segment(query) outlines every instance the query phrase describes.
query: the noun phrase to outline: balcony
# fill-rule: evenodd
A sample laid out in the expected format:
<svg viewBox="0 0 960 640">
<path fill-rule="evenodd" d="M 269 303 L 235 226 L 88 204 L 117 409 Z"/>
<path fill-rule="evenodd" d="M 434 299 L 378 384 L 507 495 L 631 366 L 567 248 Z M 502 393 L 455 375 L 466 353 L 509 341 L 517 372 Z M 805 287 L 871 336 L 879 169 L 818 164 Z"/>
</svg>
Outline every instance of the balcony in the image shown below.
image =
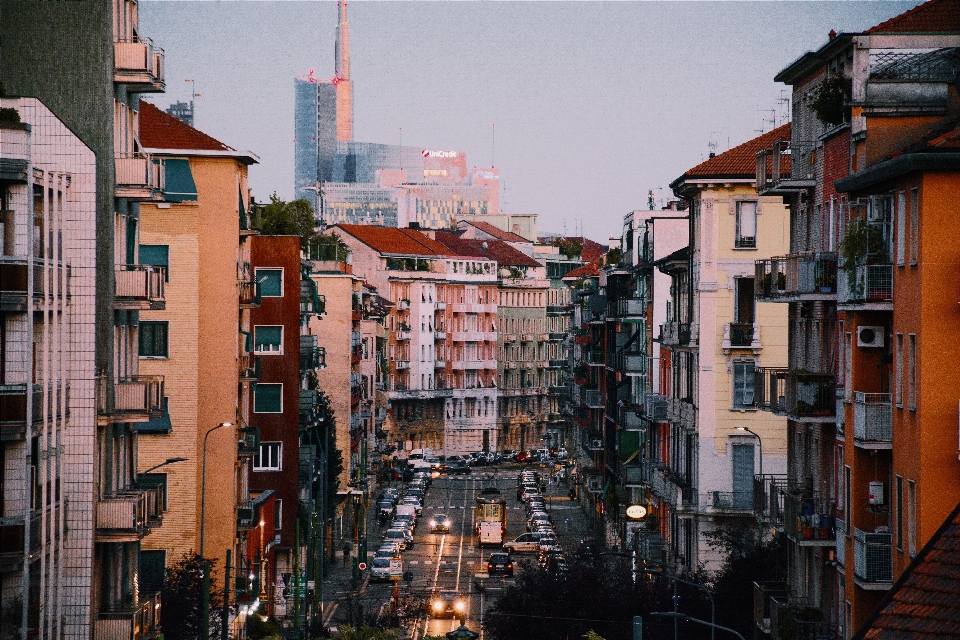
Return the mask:
<svg viewBox="0 0 960 640">
<path fill-rule="evenodd" d="M 240 309 L 250 309 L 259 307 L 261 303 L 261 298 L 258 283 L 252 280 L 242 280 L 238 282 L 239 291 L 238 296 Z M 303 304 L 301 301 L 301 309 Z"/>
<path fill-rule="evenodd" d="M 400 371 L 403 370 L 409 370 L 410 366 L 410 361 L 406 360 L 396 360 L 395 362 L 396 366 L 396 370 Z"/>
<path fill-rule="evenodd" d="M 114 82 L 125 84 L 134 91 L 140 93 L 163 92 L 165 88 L 164 69 L 164 52 L 162 48 L 154 46 L 150 38 L 139 38 L 128 40 L 122 40 L 114 43 Z"/>
<path fill-rule="evenodd" d="M 854 528 L 854 575 L 857 586 L 869 590 L 886 590 L 891 586 L 892 576 L 892 549 L 890 533 L 870 533 Z"/>
<path fill-rule="evenodd" d="M 26 533 L 25 520 L 23 516 L 0 517 L 0 574 L 19 571 L 23 568 L 25 537 Z M 29 552 L 32 557 L 42 546 L 41 512 L 37 511 L 31 516 L 30 525 L 30 547 Z"/>
<path fill-rule="evenodd" d="M 535 340 L 536 340 L 537 334 L 528 333 L 526 334 L 521 334 L 520 338 L 522 342 L 531 342 Z"/>
<path fill-rule="evenodd" d="M 116 180 L 115 197 L 137 200 L 151 200 L 159 196 L 165 185 L 165 176 L 163 165 L 154 163 L 149 155 L 137 152 L 123 153 L 115 157 Z"/>
<path fill-rule="evenodd" d="M 853 412 L 854 424 L 854 436 L 855 446 L 866 449 L 890 449 L 892 445 L 892 410 L 891 393 L 868 393 L 855 391 Z"/>
<path fill-rule="evenodd" d="M 148 496 L 148 491 L 132 491 L 128 493 L 119 493 L 99 500 L 96 509 L 96 536 L 101 541 L 137 541 L 147 532 Z"/>
<path fill-rule="evenodd" d="M 784 504 L 788 484 L 786 475 L 780 474 L 769 474 L 767 475 L 755 475 L 753 484 L 754 506 L 755 515 L 760 523 L 779 529 L 783 526 L 785 509 Z"/>
<path fill-rule="evenodd" d="M 402 328 L 397 330 L 396 334 L 396 341 L 409 341 L 411 338 L 411 332 L 409 328 L 405 329 Z"/>
<path fill-rule="evenodd" d="M 759 327 L 756 323 L 726 323 L 724 326 L 724 332 L 721 347 L 726 355 L 735 350 L 752 350 L 755 355 L 759 355 L 761 349 Z"/>
<path fill-rule="evenodd" d="M 28 308 L 28 277 L 29 261 L 26 257 L 0 256 L 0 312 L 25 312 Z M 44 268 L 43 260 L 35 258 L 33 266 L 33 295 L 36 305 L 40 304 L 45 294 L 45 287 L 52 294 L 56 290 L 58 298 L 69 297 L 70 271 L 69 265 L 65 266 L 61 263 L 53 263 L 49 269 Z M 64 284 L 64 267 L 66 271 L 66 279 Z"/>
<path fill-rule="evenodd" d="M 771 630 L 771 620 L 774 608 L 773 601 L 788 597 L 790 592 L 787 584 L 782 582 L 754 582 L 753 602 L 754 606 L 754 622 L 763 634 L 769 634 Z"/>
<path fill-rule="evenodd" d="M 752 491 L 727 492 L 721 491 L 709 491 L 706 496 L 707 497 L 706 506 L 716 512 L 722 512 L 742 514 L 753 511 L 754 507 L 754 495 Z"/>
<path fill-rule="evenodd" d="M 644 415 L 648 420 L 655 421 L 665 421 L 668 417 L 668 397 L 660 394 L 648 393 L 644 399 Z"/>
<path fill-rule="evenodd" d="M 787 595 L 780 595 L 771 599 L 770 623 L 771 631 L 771 640 L 814 639 L 830 637 L 824 633 L 825 623 L 823 611 L 813 605 L 808 600 Z"/>
<path fill-rule="evenodd" d="M 610 310 L 608 311 L 609 315 L 626 320 L 641 320 L 646 316 L 647 302 L 646 298 L 626 298 L 617 300 Z"/>
<path fill-rule="evenodd" d="M 850 270 L 843 268 L 839 275 L 837 298 L 838 306 L 850 309 L 873 310 L 892 310 L 893 290 L 893 264 L 872 264 L 870 265 L 859 265 Z"/>
<path fill-rule="evenodd" d="M 325 296 L 321 295 L 316 292 L 316 284 L 309 280 L 301 280 L 301 287 L 300 310 L 301 315 L 311 315 L 324 316 L 326 313 L 326 303 Z"/>
<path fill-rule="evenodd" d="M 836 254 L 831 252 L 806 252 L 756 261 L 755 265 L 756 299 L 764 301 L 778 301 L 787 302 L 805 300 L 832 300 L 836 294 L 837 278 L 837 267 Z"/>
<path fill-rule="evenodd" d="M 113 407 L 109 402 L 109 380 L 102 376 L 97 379 L 96 395 L 98 415 L 107 422 L 147 422 L 162 417 L 162 402 L 164 395 L 164 376 L 132 376 L 116 380 L 113 384 Z"/>
<path fill-rule="evenodd" d="M 438 301 L 435 303 L 435 307 L 436 311 L 442 311 L 446 310 L 447 306 L 446 302 L 442 301 Z"/>
<path fill-rule="evenodd" d="M 444 341 L 447 337 L 447 332 L 443 329 L 436 329 L 434 332 L 434 341 Z"/>
<path fill-rule="evenodd" d="M 591 366 L 602 367 L 606 365 L 606 355 L 603 349 L 595 348 L 587 351 L 583 354 L 583 360 Z"/>
<path fill-rule="evenodd" d="M 398 311 L 410 311 L 410 301 L 406 299 L 402 299 L 397 302 L 397 307 L 396 307 Z"/>
<path fill-rule="evenodd" d="M 260 379 L 260 375 L 261 361 L 259 356 L 243 355 L 238 357 L 238 377 L 241 382 L 254 382 Z"/>
<path fill-rule="evenodd" d="M 568 364 L 568 359 L 549 359 L 547 365 L 550 368 L 565 368 Z"/>
<path fill-rule="evenodd" d="M 691 340 L 691 328 L 689 323 L 668 322 L 661 325 L 661 335 L 660 340 L 662 345 L 666 347 L 686 346 L 690 344 Z"/>
<path fill-rule="evenodd" d="M 552 385 L 548 387 L 548 395 L 562 396 L 569 392 L 567 386 L 563 385 Z"/>
<path fill-rule="evenodd" d="M 667 403 L 667 420 L 681 426 L 688 431 L 693 431 L 696 427 L 696 422 L 695 409 L 693 405 L 690 401 L 680 398 L 669 397 Z"/>
<path fill-rule="evenodd" d="M 755 372 L 754 391 L 754 407 L 780 415 L 786 414 L 805 421 L 831 421 L 835 420 L 836 402 L 835 378 L 831 375 L 783 368 L 756 368 Z"/>
<path fill-rule="evenodd" d="M 816 183 L 814 173 L 814 153 L 817 143 L 813 141 L 801 141 L 779 140 L 771 148 L 758 151 L 756 157 L 756 170 L 757 190 L 761 195 L 770 194 L 784 195 L 813 189 Z"/>
<path fill-rule="evenodd" d="M 503 343 L 510 343 L 514 342 L 518 339 L 518 335 L 513 333 L 502 333 L 502 339 Z"/>
<path fill-rule="evenodd" d="M 148 265 L 121 265 L 115 271 L 115 291 L 114 308 L 125 310 L 165 310 L 164 292 L 165 276 L 165 268 Z"/>
<path fill-rule="evenodd" d="M 96 614 L 94 622 L 94 636 L 98 640 L 151 640 L 159 635 L 161 607 L 160 592 L 149 595 L 141 594 L 139 604 L 135 607 L 131 605 L 118 605 L 115 610 Z"/>
<path fill-rule="evenodd" d="M 784 495 L 784 530 L 787 536 L 798 546 L 827 547 L 835 546 L 836 535 L 834 529 L 834 519 L 831 514 L 831 507 L 815 493 L 804 494 L 787 491 Z"/>
<path fill-rule="evenodd" d="M 592 409 L 600 409 L 604 408 L 604 404 L 603 397 L 599 390 L 583 388 L 581 399 L 584 405 Z"/>
<path fill-rule="evenodd" d="M 23 442 L 26 435 L 28 396 L 28 387 L 27 383 L 0 385 L 0 442 Z M 42 386 L 33 384 L 29 402 L 32 408 L 32 422 L 36 424 L 42 421 Z"/>
<path fill-rule="evenodd" d="M 629 352 L 618 352 L 616 355 L 616 369 L 628 375 L 641 375 L 646 373 L 647 358 L 643 353 Z"/>
<path fill-rule="evenodd" d="M 620 407 L 619 409 L 618 424 L 621 429 L 632 431 L 640 431 L 645 429 L 646 425 L 635 409 L 628 407 Z"/>
</svg>

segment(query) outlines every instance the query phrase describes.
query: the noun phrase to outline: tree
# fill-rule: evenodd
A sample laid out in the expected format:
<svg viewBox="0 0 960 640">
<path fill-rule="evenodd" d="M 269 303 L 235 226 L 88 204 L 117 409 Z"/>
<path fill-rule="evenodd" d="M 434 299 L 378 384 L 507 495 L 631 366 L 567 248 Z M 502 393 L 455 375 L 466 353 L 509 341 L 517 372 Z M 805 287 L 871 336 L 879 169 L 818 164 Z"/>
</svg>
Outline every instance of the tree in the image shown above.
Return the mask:
<svg viewBox="0 0 960 640">
<path fill-rule="evenodd" d="M 570 259 L 580 258 L 584 247 L 582 243 L 578 240 L 574 238 L 569 238 L 557 237 L 553 239 L 552 244 L 560 249 L 560 252 L 566 255 Z"/>
<path fill-rule="evenodd" d="M 723 528 L 705 534 L 713 547 L 726 554 L 724 564 L 714 577 L 713 588 L 717 614 L 717 624 L 733 628 L 746 637 L 752 636 L 754 628 L 753 615 L 753 582 L 773 582 L 785 580 L 787 575 L 787 544 L 784 534 L 777 534 L 774 538 L 757 543 L 755 529 L 743 527 L 738 528 Z"/>
<path fill-rule="evenodd" d="M 279 199 L 275 193 L 270 196 L 270 203 L 263 205 L 253 204 L 252 226 L 265 235 L 296 235 L 301 237 L 301 247 L 306 248 L 309 242 L 317 236 L 315 228 L 316 224 L 313 208 L 309 201 L 303 198 L 288 202 Z"/>
<path fill-rule="evenodd" d="M 305 248 L 305 252 L 308 259 L 315 260 L 329 260 L 341 262 L 345 262 L 351 251 L 350 249 L 335 232 L 327 234 L 318 234 L 312 237 Z"/>
<path fill-rule="evenodd" d="M 385 630 L 363 625 L 358 628 L 354 628 L 350 626 L 343 626 L 333 638 L 340 640 L 399 640 L 399 634 L 397 630 Z"/>
<path fill-rule="evenodd" d="M 187 553 L 167 570 L 162 591 L 161 627 L 167 640 L 194 640 L 200 637 L 202 628 L 203 560 L 199 555 Z M 222 599 L 218 583 L 214 559 L 208 559 L 211 567 L 210 588 L 210 622 L 209 626 L 211 638 L 219 638 L 220 632 Z"/>
</svg>

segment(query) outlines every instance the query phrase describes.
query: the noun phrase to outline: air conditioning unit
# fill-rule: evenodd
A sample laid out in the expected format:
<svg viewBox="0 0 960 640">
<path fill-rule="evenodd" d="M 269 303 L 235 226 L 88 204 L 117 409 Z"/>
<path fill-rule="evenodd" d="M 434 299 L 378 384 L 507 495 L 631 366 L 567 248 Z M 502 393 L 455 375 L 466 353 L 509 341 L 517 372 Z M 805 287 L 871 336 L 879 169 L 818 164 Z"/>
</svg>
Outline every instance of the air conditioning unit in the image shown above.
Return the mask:
<svg viewBox="0 0 960 640">
<path fill-rule="evenodd" d="M 877 481 L 873 481 L 869 483 L 868 492 L 868 504 L 878 506 L 884 504 L 884 486 L 883 482 Z"/>
<path fill-rule="evenodd" d="M 884 347 L 884 327 L 880 326 L 859 326 L 857 329 L 857 343 L 858 347 L 866 347 L 870 348 L 877 347 Z"/>
<path fill-rule="evenodd" d="M 602 440 L 598 439 L 594 439 L 590 441 L 589 448 L 591 450 L 598 451 L 603 449 L 603 444 Z"/>
</svg>

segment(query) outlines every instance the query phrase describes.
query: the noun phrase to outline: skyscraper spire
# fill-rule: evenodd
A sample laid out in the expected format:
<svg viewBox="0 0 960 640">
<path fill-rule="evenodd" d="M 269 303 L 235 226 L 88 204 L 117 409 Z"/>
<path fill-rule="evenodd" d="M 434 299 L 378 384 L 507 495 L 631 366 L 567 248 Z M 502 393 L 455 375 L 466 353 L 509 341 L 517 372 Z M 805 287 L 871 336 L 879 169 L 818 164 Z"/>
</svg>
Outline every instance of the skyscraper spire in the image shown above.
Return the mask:
<svg viewBox="0 0 960 640">
<path fill-rule="evenodd" d="M 352 84 L 350 79 L 349 58 L 349 24 L 347 18 L 347 0 L 339 0 L 338 5 L 338 21 L 335 46 L 335 76 L 333 81 L 336 86 L 336 111 L 337 141 L 353 141 L 353 119 Z"/>
</svg>

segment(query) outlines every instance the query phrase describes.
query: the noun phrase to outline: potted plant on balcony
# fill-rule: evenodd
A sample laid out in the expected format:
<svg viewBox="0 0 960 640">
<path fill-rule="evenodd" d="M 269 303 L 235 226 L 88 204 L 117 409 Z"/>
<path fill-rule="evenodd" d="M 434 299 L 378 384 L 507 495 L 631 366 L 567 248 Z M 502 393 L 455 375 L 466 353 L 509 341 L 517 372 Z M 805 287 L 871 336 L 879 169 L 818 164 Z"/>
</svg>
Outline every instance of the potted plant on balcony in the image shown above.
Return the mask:
<svg viewBox="0 0 960 640">
<path fill-rule="evenodd" d="M 820 293 L 830 293 L 835 290 L 836 280 L 836 276 L 835 272 L 824 269 L 820 269 L 818 273 L 816 274 L 815 283 Z"/>
<path fill-rule="evenodd" d="M 586 383 L 589 373 L 589 366 L 581 362 L 574 370 L 574 382 L 581 385 Z"/>
<path fill-rule="evenodd" d="M 779 271 L 777 274 L 776 284 L 778 292 L 786 292 L 786 280 L 784 271 Z"/>
<path fill-rule="evenodd" d="M 848 97 L 851 91 L 852 85 L 851 80 L 842 76 L 835 76 L 824 79 L 811 95 L 809 105 L 819 121 L 827 127 L 839 125 L 846 121 L 849 111 Z"/>
</svg>

